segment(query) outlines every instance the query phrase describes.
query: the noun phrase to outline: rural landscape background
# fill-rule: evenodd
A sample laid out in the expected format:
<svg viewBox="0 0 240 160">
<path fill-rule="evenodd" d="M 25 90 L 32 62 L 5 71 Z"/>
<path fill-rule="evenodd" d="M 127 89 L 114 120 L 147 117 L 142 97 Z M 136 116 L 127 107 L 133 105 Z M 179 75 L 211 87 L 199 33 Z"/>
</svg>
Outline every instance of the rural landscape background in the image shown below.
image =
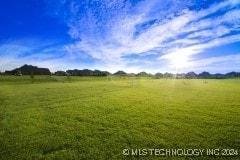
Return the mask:
<svg viewBox="0 0 240 160">
<path fill-rule="evenodd" d="M 240 115 L 240 96 L 240 79 L 232 75 L 234 73 L 239 76 L 239 73 L 233 72 L 217 79 L 213 77 L 178 77 L 165 74 L 148 75 L 142 73 L 136 75 L 119 72 L 113 74 L 87 75 L 62 75 L 66 72 L 57 72 L 52 75 L 39 75 L 34 73 L 39 73 L 44 69 L 29 65 L 25 65 L 14 70 L 16 75 L 9 75 L 5 74 L 0 76 L 0 115 L 1 119 L 0 138 L 1 145 L 0 150 L 1 159 L 139 159 L 225 159 L 238 159 L 240 146 Z M 226 155 L 212 155 L 194 156 L 170 156 L 148 155 L 142 156 L 138 154 L 134 155 L 123 155 L 123 149 L 147 149 L 153 149 L 163 148 L 168 149 L 184 148 L 189 149 L 234 149 L 234 152 L 230 152 Z M 90 73 L 83 71 L 78 73 Z"/>
<path fill-rule="evenodd" d="M 160 159 L 218 159 L 223 160 L 227 159 L 240 160 L 240 32 L 240 0 L 234 0 L 92 0 L 8 0 L 0 2 L 0 156 L 0 160 L 77 160 Z"/>
</svg>

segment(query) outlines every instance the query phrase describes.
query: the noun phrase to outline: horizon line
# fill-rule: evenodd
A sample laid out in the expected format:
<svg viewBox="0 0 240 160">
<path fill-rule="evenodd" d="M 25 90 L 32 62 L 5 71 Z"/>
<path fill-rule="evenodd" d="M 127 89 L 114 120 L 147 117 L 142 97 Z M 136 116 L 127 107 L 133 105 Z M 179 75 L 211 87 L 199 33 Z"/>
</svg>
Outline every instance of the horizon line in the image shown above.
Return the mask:
<svg viewBox="0 0 240 160">
<path fill-rule="evenodd" d="M 64 70 L 57 70 L 52 72 L 48 67 L 40 67 L 30 64 L 24 64 L 19 67 L 9 70 L 4 70 L 6 71 L 2 72 L 1 71 L 0 69 L 0 73 L 6 73 L 4 72 L 12 71 L 16 69 L 20 68 L 26 65 L 29 66 L 40 68 L 44 68 L 49 70 L 51 74 L 55 73 L 59 71 L 62 71 L 67 73 L 68 70 L 89 70 L 93 71 L 98 70 L 102 72 L 107 72 L 111 74 L 114 74 L 120 71 L 122 71 L 126 73 L 127 74 L 138 74 L 144 72 L 148 74 L 158 74 L 156 73 L 166 74 L 166 73 L 175 75 L 178 74 L 185 74 L 190 73 L 192 72 L 196 74 L 200 74 L 206 72 L 212 75 L 217 74 L 226 74 L 234 72 L 236 73 L 240 73 L 240 70 L 239 72 L 234 70 L 229 72 L 221 73 L 223 72 L 216 72 L 214 73 L 204 70 L 200 72 L 198 72 L 191 70 L 193 71 L 181 72 L 168 72 L 170 71 L 162 72 L 161 71 L 155 72 L 148 72 L 143 70 L 136 73 L 137 72 L 125 72 L 125 71 L 120 69 L 115 72 L 114 73 L 107 70 L 93 69 L 85 68 L 81 69 L 77 68 Z"/>
</svg>

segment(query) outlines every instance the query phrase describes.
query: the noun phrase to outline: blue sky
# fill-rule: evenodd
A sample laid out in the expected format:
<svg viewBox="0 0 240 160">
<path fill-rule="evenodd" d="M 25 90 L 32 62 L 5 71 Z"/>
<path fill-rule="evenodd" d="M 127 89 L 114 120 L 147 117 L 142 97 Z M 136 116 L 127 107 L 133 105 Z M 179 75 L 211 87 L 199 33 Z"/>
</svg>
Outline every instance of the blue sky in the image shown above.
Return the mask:
<svg viewBox="0 0 240 160">
<path fill-rule="evenodd" d="M 194 71 L 198 73 L 204 71 L 215 73 L 219 72 L 224 73 L 232 71 L 240 71 L 240 0 L 234 0 L 125 0 L 20 0 L 8 0 L 0 2 L 0 71 L 11 70 L 24 64 L 29 64 L 36 65 L 40 67 L 48 67 L 51 71 L 71 69 L 94 69 L 107 70 L 111 72 L 122 70 L 129 72 L 135 72 L 146 71 L 151 73 L 162 72 L 183 72 Z"/>
</svg>

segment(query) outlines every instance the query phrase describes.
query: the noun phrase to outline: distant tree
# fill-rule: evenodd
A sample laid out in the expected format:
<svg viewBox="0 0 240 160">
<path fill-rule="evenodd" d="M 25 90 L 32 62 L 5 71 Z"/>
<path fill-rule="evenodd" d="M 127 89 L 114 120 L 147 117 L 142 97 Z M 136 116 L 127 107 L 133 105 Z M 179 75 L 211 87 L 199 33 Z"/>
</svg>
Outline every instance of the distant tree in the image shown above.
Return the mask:
<svg viewBox="0 0 240 160">
<path fill-rule="evenodd" d="M 66 72 L 64 71 L 56 71 L 54 74 L 57 76 L 66 76 Z"/>
<path fill-rule="evenodd" d="M 157 78 L 163 78 L 163 74 L 161 73 L 156 73 L 155 76 Z"/>
<path fill-rule="evenodd" d="M 167 73 L 164 73 L 163 77 L 166 78 L 173 78 L 174 75 L 171 73 L 165 72 Z"/>
<path fill-rule="evenodd" d="M 123 71 L 117 71 L 117 72 L 113 74 L 115 75 L 127 75 L 127 73 Z"/>
<path fill-rule="evenodd" d="M 22 74 L 21 70 L 18 69 L 15 74 L 15 76 L 22 76 Z"/>
<path fill-rule="evenodd" d="M 198 78 L 208 79 L 211 78 L 211 74 L 208 72 L 205 71 L 203 72 L 199 74 L 198 73 Z"/>
<path fill-rule="evenodd" d="M 71 80 L 70 74 L 66 73 L 68 81 L 72 81 Z"/>
<path fill-rule="evenodd" d="M 143 71 L 139 73 L 138 72 L 137 76 L 142 77 L 146 77 L 151 76 L 149 74 Z"/>
<path fill-rule="evenodd" d="M 31 75 L 31 74 L 33 71 L 35 75 L 50 75 L 51 73 L 49 69 L 47 68 L 39 68 L 35 66 L 24 64 L 26 65 L 24 65 L 19 68 L 17 68 L 11 71 L 6 71 L 6 74 L 13 75 L 21 75 L 19 74 L 27 75 Z M 21 71 L 21 73 L 18 72 Z"/>
<path fill-rule="evenodd" d="M 182 79 L 186 77 L 186 74 L 184 73 L 178 73 L 174 76 L 176 76 L 176 79 Z"/>
<path fill-rule="evenodd" d="M 32 72 L 30 76 L 32 84 L 33 82 L 34 84 L 34 73 Z"/>
<path fill-rule="evenodd" d="M 111 76 L 109 75 L 107 75 L 107 80 L 110 81 L 111 81 Z"/>
<path fill-rule="evenodd" d="M 235 78 L 239 77 L 239 75 L 240 73 L 234 72 L 230 72 L 224 75 L 228 78 Z"/>
<path fill-rule="evenodd" d="M 225 78 L 225 75 L 220 73 L 215 73 L 217 74 L 213 74 L 212 77 L 213 78 L 217 79 L 221 79 Z"/>
<path fill-rule="evenodd" d="M 193 79 L 197 78 L 197 74 L 193 72 L 188 72 L 185 76 L 185 78 L 189 79 Z"/>
<path fill-rule="evenodd" d="M 134 87 L 134 83 L 135 75 L 133 74 L 131 74 L 131 86 Z"/>
<path fill-rule="evenodd" d="M 94 71 L 87 69 L 80 70 L 76 69 L 72 70 L 68 70 L 65 72 L 73 76 L 106 76 L 110 74 L 110 73 L 106 71 L 94 70 Z"/>
</svg>

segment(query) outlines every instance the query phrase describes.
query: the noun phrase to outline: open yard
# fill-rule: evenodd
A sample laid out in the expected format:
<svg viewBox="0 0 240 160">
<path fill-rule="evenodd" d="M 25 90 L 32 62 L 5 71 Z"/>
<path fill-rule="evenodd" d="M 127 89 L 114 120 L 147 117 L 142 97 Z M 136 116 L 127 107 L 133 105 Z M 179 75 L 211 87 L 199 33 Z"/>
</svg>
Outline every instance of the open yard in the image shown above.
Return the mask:
<svg viewBox="0 0 240 160">
<path fill-rule="evenodd" d="M 214 80 L 192 79 L 160 79 L 103 77 L 99 78 L 83 77 L 59 77 L 35 76 L 33 84 L 29 76 L 16 77 L 0 76 L 0 160 L 23 159 L 104 159 L 133 159 L 137 158 L 148 159 L 218 159 L 238 159 L 240 148 L 240 79 Z M 167 156 L 144 154 L 145 149 L 206 149 L 233 149 L 238 152 L 238 156 L 234 155 L 222 156 L 199 156 Z M 132 150 L 139 149 L 138 155 L 131 155 Z"/>
</svg>

